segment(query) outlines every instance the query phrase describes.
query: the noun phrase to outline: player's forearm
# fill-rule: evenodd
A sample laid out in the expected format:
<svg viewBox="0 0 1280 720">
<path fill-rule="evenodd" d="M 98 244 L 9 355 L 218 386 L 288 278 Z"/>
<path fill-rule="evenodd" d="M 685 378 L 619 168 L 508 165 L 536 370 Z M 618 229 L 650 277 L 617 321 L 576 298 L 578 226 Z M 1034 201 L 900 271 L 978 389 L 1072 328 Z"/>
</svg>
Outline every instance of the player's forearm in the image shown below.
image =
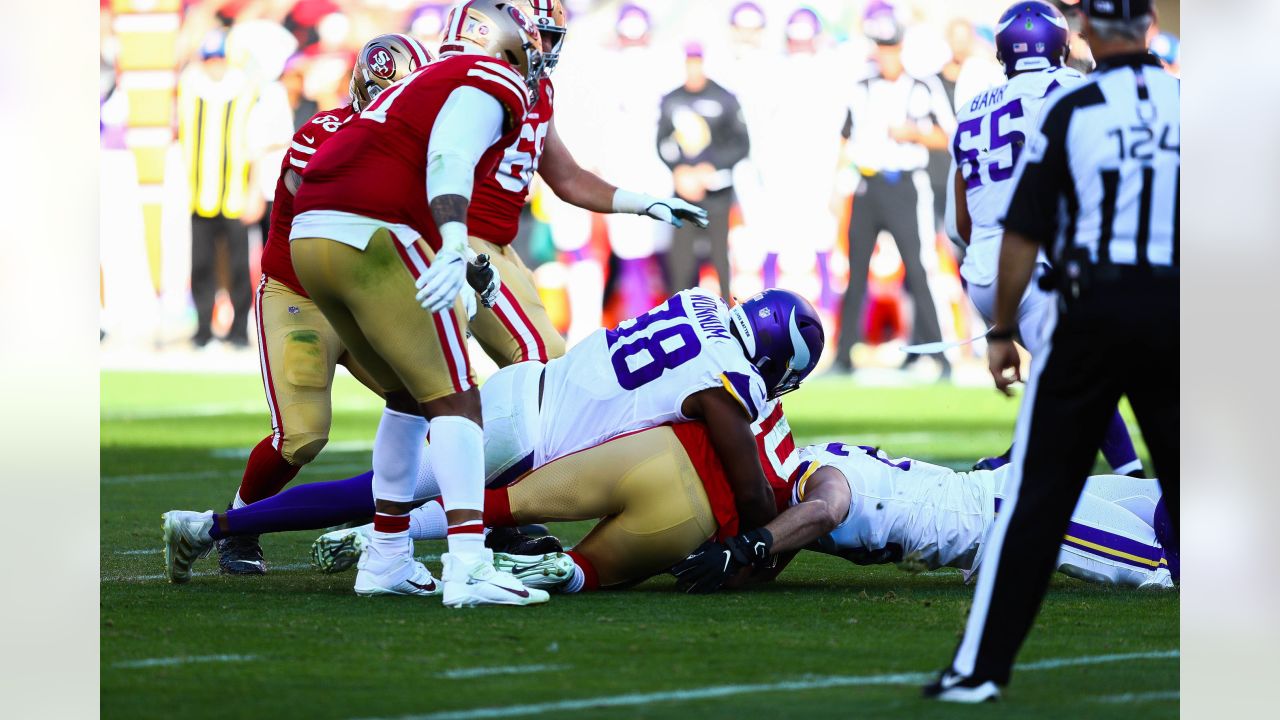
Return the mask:
<svg viewBox="0 0 1280 720">
<path fill-rule="evenodd" d="M 829 533 L 836 527 L 837 523 L 832 521 L 832 516 L 823 500 L 801 502 L 788 509 L 776 517 L 765 526 L 773 536 L 772 552 L 776 554 L 804 548 L 815 540 Z"/>
<path fill-rule="evenodd" d="M 1017 309 L 1032 275 L 1038 255 L 1039 245 L 1022 234 L 1012 231 L 1006 231 L 1003 237 L 1000 255 L 997 284 L 995 317 L 996 327 L 1006 331 L 1016 328 Z"/>
<path fill-rule="evenodd" d="M 548 185 L 559 198 L 570 204 L 592 212 L 601 213 L 611 213 L 616 212 L 613 205 L 613 199 L 618 188 L 591 172 L 579 167 L 576 171 L 566 176 L 542 175 Z"/>
</svg>

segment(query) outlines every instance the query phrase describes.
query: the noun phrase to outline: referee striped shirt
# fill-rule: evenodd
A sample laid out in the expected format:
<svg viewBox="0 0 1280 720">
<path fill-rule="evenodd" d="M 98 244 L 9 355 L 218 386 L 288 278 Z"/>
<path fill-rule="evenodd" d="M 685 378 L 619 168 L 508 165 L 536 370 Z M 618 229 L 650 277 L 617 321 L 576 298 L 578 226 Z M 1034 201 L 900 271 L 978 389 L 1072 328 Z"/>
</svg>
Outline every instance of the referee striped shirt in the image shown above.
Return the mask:
<svg viewBox="0 0 1280 720">
<path fill-rule="evenodd" d="M 1180 81 L 1163 70 L 1157 58 L 1146 53 L 1105 58 L 1083 84 L 1052 95 L 1042 112 L 1039 130 L 1028 140 L 1015 177 L 1016 186 L 1003 227 L 1050 246 L 1050 255 L 1057 264 L 1068 258 L 1084 260 L 1098 266 L 1178 267 L 1179 257 Z"/>
</svg>

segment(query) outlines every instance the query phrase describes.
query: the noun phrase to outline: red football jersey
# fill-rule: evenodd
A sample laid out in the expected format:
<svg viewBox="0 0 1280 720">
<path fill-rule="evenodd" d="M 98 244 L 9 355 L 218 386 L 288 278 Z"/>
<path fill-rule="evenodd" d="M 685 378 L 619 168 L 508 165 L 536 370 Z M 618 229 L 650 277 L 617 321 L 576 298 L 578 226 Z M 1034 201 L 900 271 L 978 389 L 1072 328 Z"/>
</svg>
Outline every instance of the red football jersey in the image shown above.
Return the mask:
<svg viewBox="0 0 1280 720">
<path fill-rule="evenodd" d="M 468 229 L 471 234 L 498 245 L 509 245 L 518 233 L 520 215 L 528 197 L 530 185 L 539 165 L 553 113 L 554 89 L 550 80 L 544 76 L 539 82 L 539 101 L 530 108 L 517 139 L 506 147 L 496 170 L 486 175 L 476 184 L 468 214 Z"/>
<path fill-rule="evenodd" d="M 507 111 L 507 132 L 483 154 L 476 168 L 476 182 L 493 172 L 505 149 L 518 138 L 528 106 L 528 93 L 520 76 L 506 63 L 480 55 L 454 55 L 439 59 L 388 87 L 335 137 L 314 154 L 294 204 L 296 213 L 319 210 L 348 212 L 388 222 L 409 225 L 422 236 L 435 251 L 442 244 L 426 198 L 426 159 L 431 132 L 440 109 L 456 87 L 472 86 L 495 97 Z"/>
<path fill-rule="evenodd" d="M 269 234 L 264 246 L 261 263 L 263 273 L 306 297 L 305 292 L 293 269 L 289 247 L 289 237 L 294 215 L 294 194 L 287 188 L 285 179 L 290 170 L 303 174 L 316 150 L 356 114 L 351 104 L 343 107 L 318 112 L 294 134 L 290 147 L 283 158 L 274 196 Z"/>
</svg>

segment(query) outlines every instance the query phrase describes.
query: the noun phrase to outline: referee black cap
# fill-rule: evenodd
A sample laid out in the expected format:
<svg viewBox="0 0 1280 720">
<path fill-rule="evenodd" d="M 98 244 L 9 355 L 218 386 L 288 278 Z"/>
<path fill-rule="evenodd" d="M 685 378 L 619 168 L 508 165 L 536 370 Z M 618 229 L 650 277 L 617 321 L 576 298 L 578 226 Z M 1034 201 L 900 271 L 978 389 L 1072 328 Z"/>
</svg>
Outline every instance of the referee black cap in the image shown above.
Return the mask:
<svg viewBox="0 0 1280 720">
<path fill-rule="evenodd" d="M 1082 5 L 1086 14 L 1093 18 L 1113 20 L 1129 20 L 1151 14 L 1152 8 L 1152 0 L 1083 0 Z"/>
</svg>

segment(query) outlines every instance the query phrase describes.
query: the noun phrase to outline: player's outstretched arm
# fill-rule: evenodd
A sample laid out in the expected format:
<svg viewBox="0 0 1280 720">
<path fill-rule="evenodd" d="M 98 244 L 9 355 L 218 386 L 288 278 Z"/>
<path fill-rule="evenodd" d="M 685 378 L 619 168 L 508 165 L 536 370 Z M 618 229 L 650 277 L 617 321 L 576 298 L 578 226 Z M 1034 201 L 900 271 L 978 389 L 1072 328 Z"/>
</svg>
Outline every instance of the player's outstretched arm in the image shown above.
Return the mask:
<svg viewBox="0 0 1280 720">
<path fill-rule="evenodd" d="M 684 405 L 685 416 L 701 418 L 706 425 L 711 443 L 725 470 L 728 482 L 734 494 L 741 529 L 752 529 L 762 527 L 776 516 L 777 512 L 772 490 L 762 468 L 750 424 L 751 420 L 739 402 L 723 388 L 712 388 L 690 395 Z"/>
<path fill-rule="evenodd" d="M 825 466 L 820 468 L 806 481 L 802 500 L 779 515 L 766 526 L 773 539 L 771 551 L 774 555 L 801 549 L 835 529 L 847 516 L 850 503 L 850 488 L 842 474 L 835 467 Z"/>
<path fill-rule="evenodd" d="M 620 189 L 579 165 L 558 134 L 553 119 L 545 141 L 539 173 L 559 198 L 580 208 L 599 213 L 626 213 L 644 215 L 680 227 L 685 220 L 689 220 L 705 228 L 708 222 L 706 211 L 677 198 L 661 198 Z"/>
</svg>

